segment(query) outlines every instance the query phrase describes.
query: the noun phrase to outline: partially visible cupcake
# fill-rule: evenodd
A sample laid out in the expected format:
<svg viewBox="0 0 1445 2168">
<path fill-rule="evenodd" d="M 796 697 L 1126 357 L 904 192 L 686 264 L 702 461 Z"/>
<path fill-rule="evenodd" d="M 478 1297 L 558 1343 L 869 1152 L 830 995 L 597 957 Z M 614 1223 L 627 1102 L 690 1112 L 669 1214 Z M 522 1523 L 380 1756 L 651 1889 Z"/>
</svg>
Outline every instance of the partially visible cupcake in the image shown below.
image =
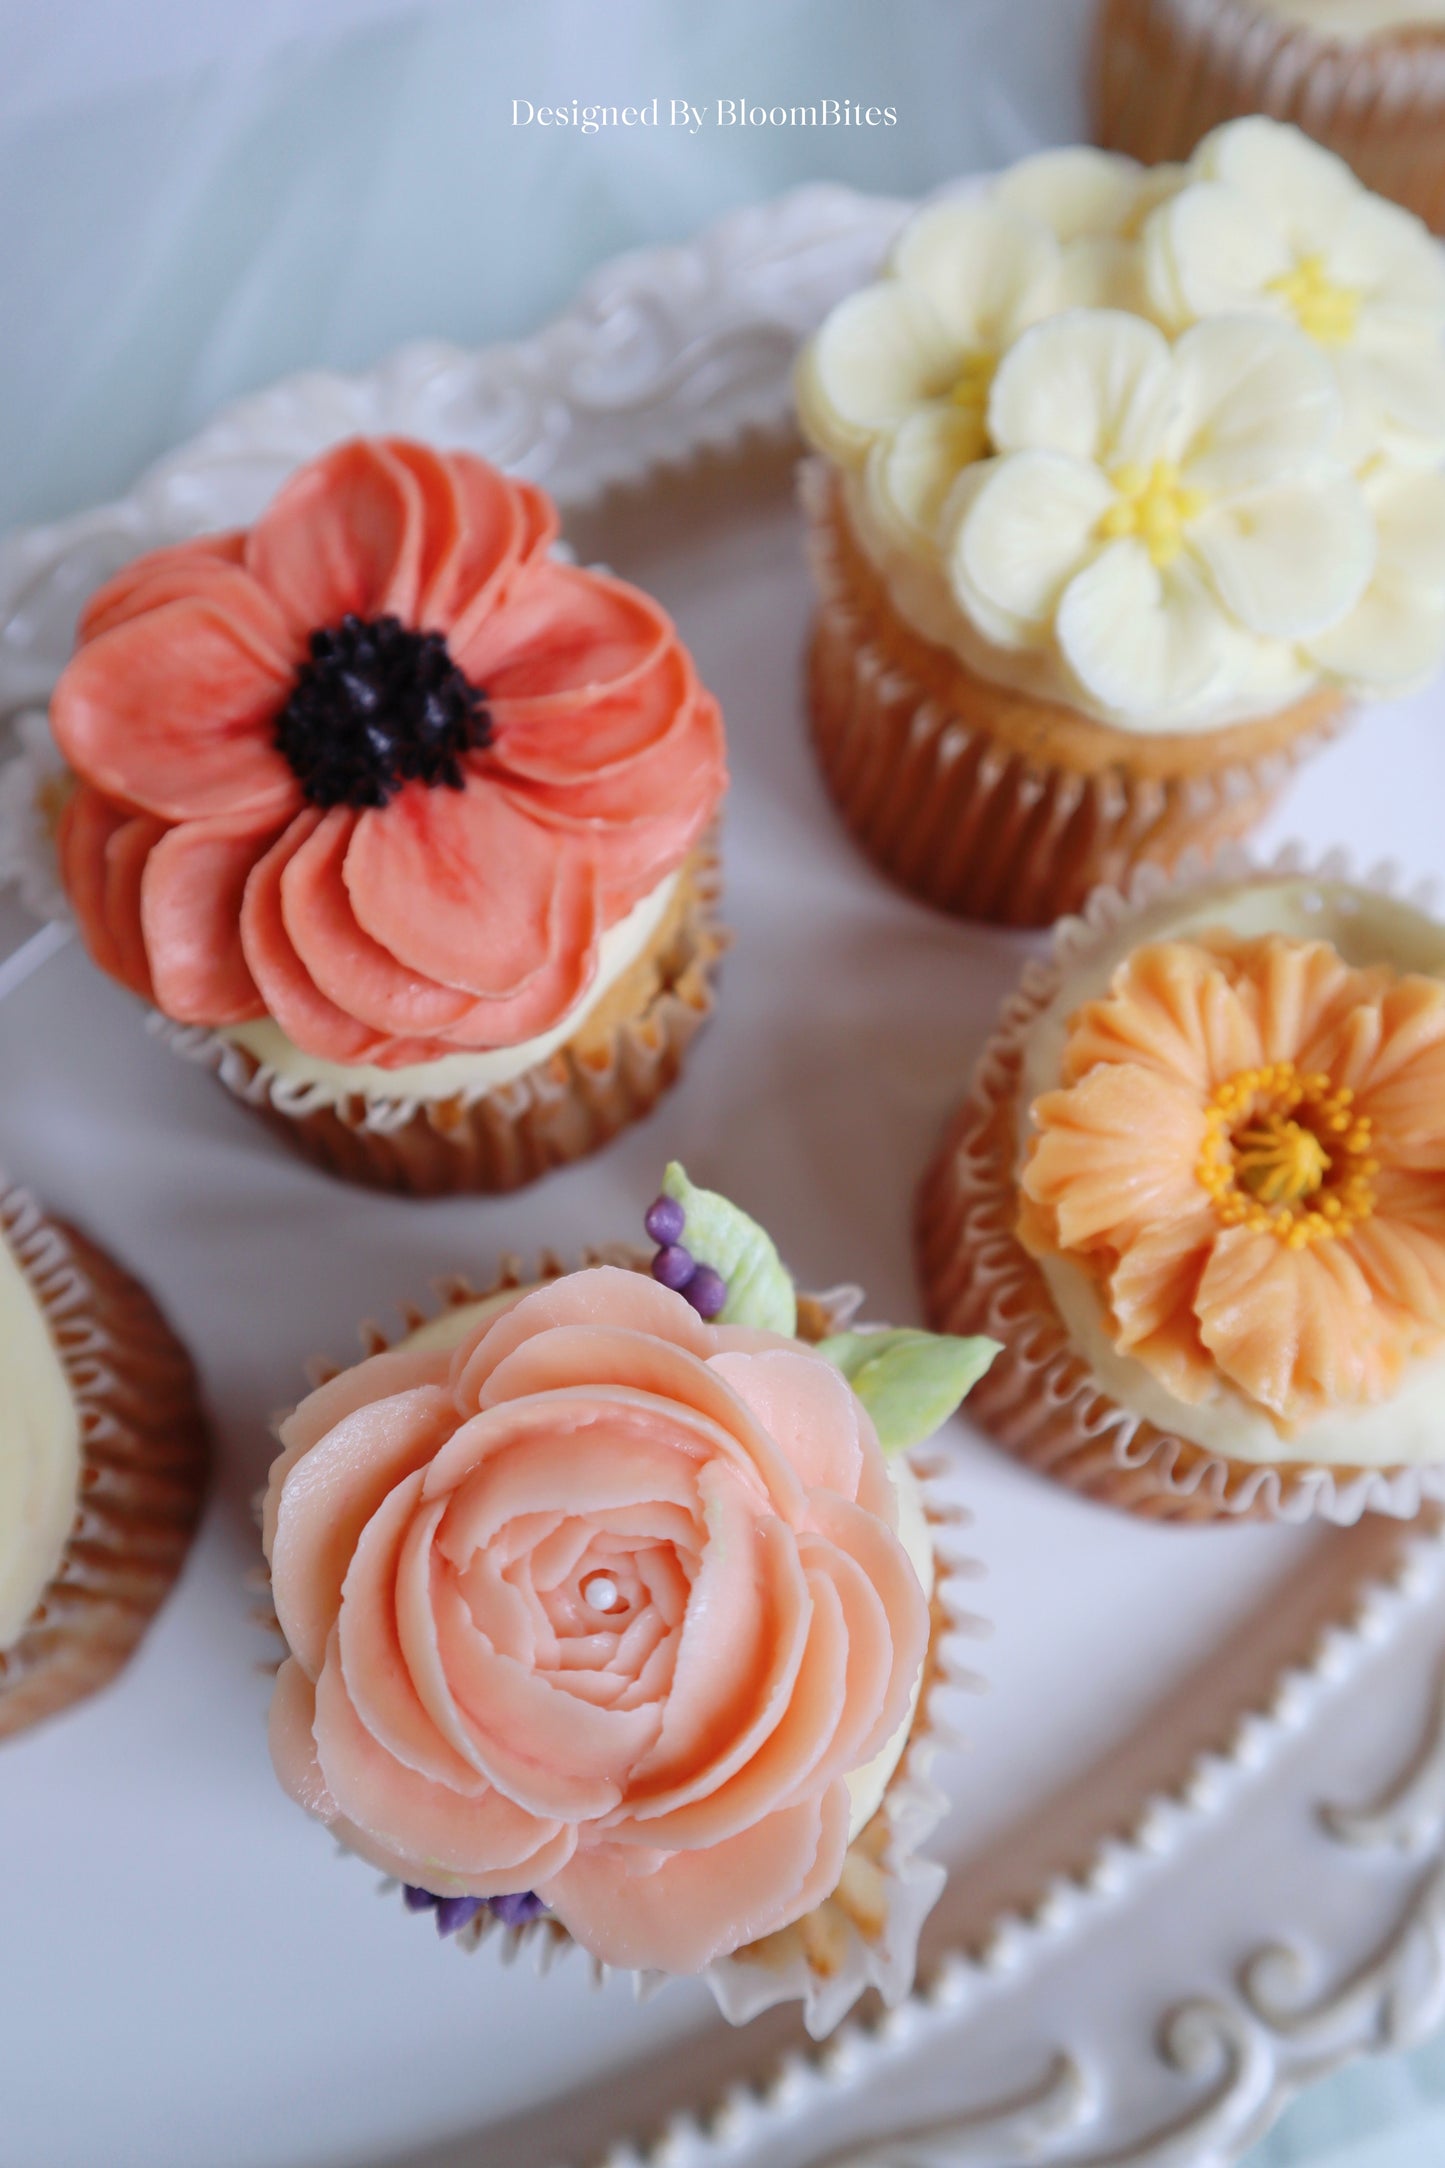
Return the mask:
<svg viewBox="0 0 1445 2168">
<path fill-rule="evenodd" d="M 924 1776 L 947 1617 L 934 1559 L 935 1531 L 904 1452 L 941 1423 L 991 1357 L 992 1344 L 840 1328 L 838 1299 L 798 1297 L 763 1231 L 675 1168 L 647 1220 L 660 1245 L 651 1270 L 606 1263 L 455 1297 L 441 1316 L 321 1386 L 285 1422 L 264 1505 L 264 1539 L 277 1617 L 290 1652 L 279 1673 L 271 1721 L 272 1756 L 285 1789 L 359 1855 L 403 1883 L 408 1904 L 471 1943 L 503 1930 L 581 1947 L 600 1965 L 663 1975 L 704 1975 L 734 2022 L 780 2000 L 802 1998 L 811 2029 L 826 2032 L 869 1984 L 894 2002 L 911 1986 L 918 1930 L 944 1877 L 919 1851 L 943 1804 Z"/>
<path fill-rule="evenodd" d="M 1255 112 L 1293 123 L 1348 161 L 1367 187 L 1413 210 L 1437 231 L 1445 230 L 1445 4 L 1440 0 L 1102 0 L 1096 25 L 1092 66 L 1094 119 L 1099 143 L 1147 161 L 1186 158 L 1208 131 L 1231 119 Z"/>
<path fill-rule="evenodd" d="M 726 781 L 721 718 L 664 610 L 635 587 L 551 556 L 558 518 L 545 494 L 469 455 L 386 438 L 345 443 L 297 471 L 255 526 L 142 556 L 91 598 L 50 708 L 53 732 L 78 781 L 59 828 L 62 873 L 91 956 L 158 1010 L 172 1044 L 200 1059 L 298 1149 L 342 1177 L 416 1193 L 507 1189 L 591 1150 L 650 1109 L 676 1077 L 687 1044 L 708 1013 L 722 940 L 714 915 L 718 876 L 710 836 Z"/>
<path fill-rule="evenodd" d="M 1008 1342 L 969 1410 L 982 1426 L 1032 1465 L 1091 1496 L 1163 1519 L 1355 1517 L 1370 1509 L 1408 1516 L 1445 1488 L 1445 925 L 1329 861 L 1316 873 L 1288 861 L 1268 872 L 1143 881 L 1131 905 L 1107 891 L 1059 933 L 1055 962 L 1030 973 L 986 1051 L 974 1087 L 918 1192 L 919 1248 L 928 1315 L 950 1331 L 1008 1331 Z"/>
<path fill-rule="evenodd" d="M 190 1361 L 145 1290 L 75 1229 L 47 1218 L 29 1194 L 0 1180 L 0 1738 L 17 1732 L 103 1686 L 127 1660 L 180 1570 L 198 1517 L 207 1465 L 207 1436 Z"/>
<path fill-rule="evenodd" d="M 854 835 L 881 868 L 922 899 L 963 915 L 1028 926 L 1079 908 L 1094 885 L 1240 837 L 1261 818 L 1292 767 L 1340 726 L 1351 698 L 1397 692 L 1426 680 L 1445 653 L 1445 360 L 1445 276 L 1423 228 L 1373 199 L 1295 131 L 1246 121 L 1203 146 L 1194 167 L 1151 171 L 1104 152 L 1064 151 L 1025 162 L 983 193 L 926 205 L 905 230 L 880 281 L 838 305 L 803 354 L 797 381 L 802 426 L 821 456 L 804 471 L 804 496 L 819 596 L 808 667 L 812 734 L 826 781 Z"/>
</svg>

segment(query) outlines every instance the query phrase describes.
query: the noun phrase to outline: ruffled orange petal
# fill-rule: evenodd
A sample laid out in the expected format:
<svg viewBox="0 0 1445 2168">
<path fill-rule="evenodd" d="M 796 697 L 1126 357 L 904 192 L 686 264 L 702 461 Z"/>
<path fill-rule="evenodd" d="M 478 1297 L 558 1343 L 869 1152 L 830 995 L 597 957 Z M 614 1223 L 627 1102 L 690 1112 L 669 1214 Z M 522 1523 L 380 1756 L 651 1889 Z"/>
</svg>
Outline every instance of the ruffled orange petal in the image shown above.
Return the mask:
<svg viewBox="0 0 1445 2168">
<path fill-rule="evenodd" d="M 1445 985 L 1423 976 L 1408 976 L 1384 992 L 1371 1010 L 1357 1012 L 1341 1036 L 1337 1076 L 1356 1091 L 1356 1111 L 1372 1123 L 1371 1149 L 1385 1164 L 1424 1170 L 1445 1170 Z"/>
<path fill-rule="evenodd" d="M 210 1025 L 230 1024 L 262 1016 L 266 1009 L 247 965 L 240 937 L 240 905 L 252 867 L 273 841 L 273 834 L 214 821 L 184 823 L 165 832 L 150 851 L 142 877 L 140 895 L 141 924 L 157 1007 L 177 1022 Z"/>
<path fill-rule="evenodd" d="M 1121 1062 L 1095 1068 L 1069 1089 L 1044 1095 L 1031 1110 L 1038 1134 L 1021 1177 L 1022 1191 L 1042 1210 L 1056 1244 L 1068 1250 L 1124 1249 L 1153 1226 L 1196 1210 L 1201 1196 L 1196 1171 L 1206 1132 L 1202 1107 L 1187 1086 L 1150 1067 Z"/>
<path fill-rule="evenodd" d="M 367 619 L 389 614 L 414 624 L 424 557 L 425 507 L 423 492 L 411 470 L 384 442 L 355 438 L 302 468 L 285 486 L 246 538 L 246 566 L 276 601 L 294 635 L 304 640 L 314 629 L 337 626 L 348 613 Z"/>
<path fill-rule="evenodd" d="M 1384 1168 L 1374 1180 L 1375 1208 L 1370 1216 L 1352 1227 L 1345 1244 L 1377 1298 L 1417 1322 L 1421 1347 L 1431 1346 L 1445 1331 L 1445 1176 L 1411 1169 Z"/>
<path fill-rule="evenodd" d="M 149 821 L 82 782 L 67 801 L 57 831 L 57 850 L 63 878 L 88 953 L 97 966 L 148 1000 L 151 994 L 149 971 L 139 927 L 139 882 L 135 883 L 133 916 L 124 923 L 108 888 L 108 853 L 111 842 L 138 820 Z M 160 823 L 150 822 L 149 831 L 153 839 L 162 832 Z"/>
<path fill-rule="evenodd" d="M 1390 973 L 1362 973 L 1346 965 L 1331 944 L 1268 936 L 1234 947 L 1234 962 L 1258 1023 L 1263 1061 L 1271 1063 L 1290 1060 L 1304 1074 L 1330 1069 L 1334 1034 L 1351 1011 L 1389 981 Z"/>
<path fill-rule="evenodd" d="M 546 1029 L 570 1008 L 594 975 L 600 919 L 595 872 L 581 853 L 559 853 L 555 841 L 482 781 L 470 778 L 464 791 L 407 789 L 383 811 L 360 815 L 344 868 L 355 917 L 371 937 L 417 974 L 497 1003 L 501 1026 L 494 1044 L 527 1037 Z"/>
<path fill-rule="evenodd" d="M 474 629 L 504 604 L 514 582 L 524 573 L 531 559 L 547 547 L 557 531 L 556 514 L 541 493 L 508 477 L 473 455 L 453 452 L 444 458 L 448 485 L 456 510 L 456 529 L 451 545 L 424 574 L 418 622 L 443 630 L 453 651 L 469 642 Z"/>
<path fill-rule="evenodd" d="M 1113 974 L 1108 997 L 1085 1005 L 1071 1022 L 1062 1073 L 1065 1084 L 1075 1082 L 1098 1064 L 1125 1064 L 1150 1069 L 1204 1096 L 1221 1081 L 1261 1061 L 1261 1043 L 1254 1017 L 1214 955 L 1199 943 L 1167 942 L 1142 947 L 1125 960 Z"/>
<path fill-rule="evenodd" d="M 1400 1320 L 1383 1311 L 1347 1242 L 1318 1243 L 1294 1252 L 1274 1234 L 1241 1227 L 1224 1232 L 1216 1241 L 1195 1297 L 1201 1337 L 1224 1377 L 1290 1427 L 1331 1408 L 1359 1406 L 1382 1400 L 1395 1383 L 1407 1351 Z"/>
<path fill-rule="evenodd" d="M 537 564 L 514 591 L 505 610 L 491 611 L 469 634 L 466 620 L 459 620 L 448 641 L 455 661 L 473 683 L 482 686 L 504 721 L 513 703 L 527 702 L 533 718 L 543 702 L 574 706 L 578 697 L 616 697 L 646 672 L 677 639 L 669 617 L 658 603 L 621 580 L 547 561 Z"/>
<path fill-rule="evenodd" d="M 63 673 L 51 700 L 51 723 L 59 747 L 76 771 L 112 796 L 172 820 L 222 818 L 259 825 L 284 819 L 300 798 L 295 777 L 271 741 L 276 717 L 288 695 L 293 676 L 277 642 L 233 604 L 195 598 L 173 601 L 118 624 L 81 648 Z M 258 616 L 266 599 L 239 573 L 228 574 L 256 600 Z"/>
<path fill-rule="evenodd" d="M 77 624 L 77 641 L 83 643 L 165 602 L 199 596 L 222 602 L 237 595 L 236 579 L 244 554 L 244 530 L 208 536 L 154 551 L 134 560 L 91 596 Z M 272 610 L 268 598 L 261 598 L 266 613 Z M 281 637 L 279 616 L 276 620 L 277 635 Z"/>
<path fill-rule="evenodd" d="M 1218 1225 L 1210 1204 L 1202 1201 L 1198 1206 L 1144 1230 L 1131 1242 L 1107 1278 L 1107 1293 L 1116 1347 L 1145 1364 L 1180 1399 L 1195 1404 L 1209 1395 L 1215 1369 L 1201 1342 L 1194 1307 L 1197 1288 Z"/>
</svg>

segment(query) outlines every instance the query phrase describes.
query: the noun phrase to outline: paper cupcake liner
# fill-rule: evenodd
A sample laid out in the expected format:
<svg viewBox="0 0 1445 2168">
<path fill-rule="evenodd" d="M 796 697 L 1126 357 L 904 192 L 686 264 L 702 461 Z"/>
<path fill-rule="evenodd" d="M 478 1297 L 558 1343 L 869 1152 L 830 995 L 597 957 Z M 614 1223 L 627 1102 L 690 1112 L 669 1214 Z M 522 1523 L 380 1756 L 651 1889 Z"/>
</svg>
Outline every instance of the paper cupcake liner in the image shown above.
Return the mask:
<svg viewBox="0 0 1445 2168">
<path fill-rule="evenodd" d="M 1076 732 L 1080 717 L 974 678 L 961 664 L 896 621 L 896 641 L 881 644 L 878 612 L 888 610 L 879 580 L 853 547 L 843 547 L 836 480 L 824 461 L 803 467 L 800 489 L 819 597 L 808 662 L 808 699 L 814 746 L 827 786 L 851 834 L 877 867 L 909 892 L 955 915 L 1020 927 L 1041 926 L 1082 907 L 1094 887 L 1123 880 L 1137 863 L 1175 864 L 1190 849 L 1207 851 L 1245 836 L 1267 813 L 1290 772 L 1342 726 L 1345 712 L 1333 695 L 1317 695 L 1256 726 L 1263 748 L 1249 757 L 1210 757 L 1198 738 L 1190 739 L 1190 772 L 1170 776 L 1131 771 L 1127 755 L 1092 772 L 1016 748 L 1020 717 L 1036 719 L 1035 738 L 1046 739 L 1053 720 Z M 940 699 L 909 665 L 914 658 L 944 667 L 955 696 Z M 1010 735 L 996 727 L 1005 713 L 1014 721 Z"/>
<path fill-rule="evenodd" d="M 1057 929 L 1051 960 L 1031 965 L 982 1053 L 970 1095 L 950 1122 L 917 1194 L 915 1238 L 926 1313 L 935 1330 L 993 1335 L 1003 1349 L 968 1398 L 969 1417 L 1020 1458 L 1081 1493 L 1160 1520 L 1195 1521 L 1222 1519 L 1354 1524 L 1366 1510 L 1412 1518 L 1429 1499 L 1445 1498 L 1445 1447 L 1441 1467 L 1331 1467 L 1236 1461 L 1161 1429 L 1109 1397 L 1069 1338 L 1039 1266 L 1016 1238 L 1016 1114 L 1026 1036 L 1071 969 L 1121 926 L 1162 901 L 1246 877 L 1292 876 L 1323 882 L 1347 881 L 1388 896 L 1399 888 L 1392 867 L 1356 876 L 1342 852 L 1316 863 L 1292 845 L 1261 867 L 1236 850 L 1207 865 L 1197 859 L 1170 875 L 1142 868 L 1125 891 L 1100 889 L 1082 914 Z"/>
<path fill-rule="evenodd" d="M 81 1420 L 81 1468 L 75 1519 L 59 1566 L 18 1641 L 0 1655 L 0 1737 L 19 1730 L 99 1688 L 125 1663 L 180 1571 L 199 1516 L 208 1459 L 208 1438 L 190 1358 L 145 1290 L 74 1228 L 47 1218 L 26 1191 L 0 1183 L 0 1229 L 43 1309 Z"/>
<path fill-rule="evenodd" d="M 947 1796 L 931 1779 L 936 1754 L 957 1741 L 964 1694 L 976 1694 L 982 1682 L 953 1654 L 952 1637 L 977 1633 L 980 1620 L 963 1601 L 964 1584 L 979 1570 L 958 1542 L 970 1516 L 942 1495 L 943 1458 L 919 1451 L 907 1456 L 922 1485 L 926 1515 L 934 1538 L 935 1581 L 923 1682 L 905 1750 L 874 1814 L 849 1846 L 839 1884 L 827 1899 L 791 1926 L 713 1963 L 701 1974 L 726 2020 L 739 2025 L 775 2005 L 798 2000 L 810 2036 L 823 2039 L 869 1987 L 891 2008 L 905 1999 L 913 1986 L 920 1929 L 945 1885 L 947 1869 L 920 1850 L 948 1808 Z M 507 1925 L 485 1908 L 451 1939 L 470 1951 L 487 1945 L 506 1963 L 524 1955 L 542 1974 L 563 1957 L 584 1958 L 598 1987 L 616 1971 L 582 1950 L 557 1920 L 545 1914 L 521 1925 Z M 513 1288 L 561 1276 L 576 1268 L 545 1251 L 532 1271 L 508 1256 L 491 1284 L 480 1288 L 457 1276 L 438 1285 L 442 1308 L 458 1307 Z M 842 1286 L 816 1294 L 799 1293 L 799 1337 L 815 1342 L 851 1323 L 863 1296 L 857 1287 Z M 582 1265 L 611 1264 L 645 1271 L 645 1258 L 632 1246 L 613 1245 L 584 1252 Z M 370 1324 L 361 1333 L 365 1354 L 379 1353 L 405 1336 Z M 639 2000 L 657 1992 L 673 1976 L 654 1972 L 630 1973 Z M 414 1307 L 402 1311 L 404 1332 L 414 1331 L 434 1314 Z M 338 1374 L 335 1363 L 315 1363 L 310 1372 L 318 1383 Z M 380 1888 L 395 1895 L 400 1886 L 388 1878 Z"/>
<path fill-rule="evenodd" d="M 155 1012 L 150 1027 L 173 1050 L 210 1068 L 226 1088 L 297 1151 L 332 1175 L 371 1187 L 418 1196 L 512 1190 L 600 1148 L 622 1129 L 646 1116 L 678 1077 L 688 1046 L 712 1013 L 718 964 L 729 939 L 717 916 L 722 874 L 711 838 L 697 848 L 681 874 L 681 906 L 650 949 L 563 1046 L 524 1074 L 500 1086 L 478 1086 L 441 1101 L 358 1094 L 335 1106 L 322 1087 L 288 1079 L 213 1029 L 179 1025 Z M 635 974 L 635 999 L 629 1009 L 627 980 Z"/>
<path fill-rule="evenodd" d="M 1208 130 L 1230 119 L 1258 111 L 1295 124 L 1346 159 L 1366 186 L 1407 206 L 1438 231 L 1445 228 L 1445 32 L 1421 26 L 1350 44 L 1331 42 L 1308 27 L 1271 18 L 1246 0 L 1104 0 L 1094 37 L 1092 97 L 1096 138 L 1103 145 L 1148 162 L 1186 159 Z"/>
</svg>

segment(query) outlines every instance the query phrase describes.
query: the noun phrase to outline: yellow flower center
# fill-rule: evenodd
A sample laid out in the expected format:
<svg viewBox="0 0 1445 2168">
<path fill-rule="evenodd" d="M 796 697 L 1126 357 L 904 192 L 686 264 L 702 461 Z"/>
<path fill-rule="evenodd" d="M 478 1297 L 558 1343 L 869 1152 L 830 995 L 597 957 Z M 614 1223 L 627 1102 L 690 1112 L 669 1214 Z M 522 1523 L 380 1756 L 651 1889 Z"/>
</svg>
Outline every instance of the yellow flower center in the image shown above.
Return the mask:
<svg viewBox="0 0 1445 2168">
<path fill-rule="evenodd" d="M 947 394 L 950 403 L 966 411 L 975 412 L 981 417 L 987 406 L 993 380 L 997 370 L 999 356 L 985 351 L 979 351 L 968 356 Z"/>
<path fill-rule="evenodd" d="M 1182 548 L 1184 527 L 1204 510 L 1207 500 L 1203 491 L 1182 484 L 1176 464 L 1159 459 L 1149 467 L 1131 462 L 1115 469 L 1109 477 L 1118 495 L 1098 524 L 1101 537 L 1111 540 L 1137 536 L 1144 543 L 1154 564 L 1164 567 L 1175 559 Z"/>
<path fill-rule="evenodd" d="M 1273 1233 L 1292 1250 L 1340 1236 L 1370 1216 L 1376 1203 L 1371 1179 L 1380 1169 L 1371 1154 L 1371 1122 L 1354 1110 L 1351 1087 L 1335 1087 L 1325 1073 L 1301 1075 L 1293 1062 L 1286 1061 L 1239 1072 L 1216 1088 L 1205 1111 L 1206 1137 L 1195 1171 L 1224 1224 Z"/>
<path fill-rule="evenodd" d="M 1323 344 L 1341 344 L 1349 341 L 1355 334 L 1361 299 L 1360 291 L 1337 283 L 1328 276 L 1322 254 L 1311 254 L 1300 259 L 1292 270 L 1267 282 L 1265 290 L 1280 296 L 1306 334 Z"/>
</svg>

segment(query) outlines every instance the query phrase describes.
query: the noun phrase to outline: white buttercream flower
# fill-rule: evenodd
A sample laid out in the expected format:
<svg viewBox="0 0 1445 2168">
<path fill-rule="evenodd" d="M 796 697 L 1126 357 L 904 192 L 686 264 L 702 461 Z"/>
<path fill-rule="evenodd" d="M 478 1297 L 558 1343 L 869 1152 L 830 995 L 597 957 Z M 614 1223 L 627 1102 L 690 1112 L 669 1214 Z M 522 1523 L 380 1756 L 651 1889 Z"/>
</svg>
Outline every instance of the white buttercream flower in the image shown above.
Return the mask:
<svg viewBox="0 0 1445 2168">
<path fill-rule="evenodd" d="M 813 442 L 842 465 L 867 469 L 869 493 L 885 523 L 904 540 L 923 548 L 933 539 L 938 509 L 960 471 L 987 453 L 986 414 L 990 385 L 1000 355 L 1027 325 L 1077 305 L 1143 306 L 1144 290 L 1136 232 L 1144 210 L 1158 200 L 1160 179 L 1129 159 L 1085 149 L 1044 154 L 1013 169 L 985 198 L 944 198 L 924 208 L 904 229 L 882 280 L 843 301 L 826 320 L 800 361 L 796 389 L 803 426 Z"/>
<path fill-rule="evenodd" d="M 1307 654 L 1328 674 L 1362 691 L 1398 696 L 1428 682 L 1445 661 L 1445 473 L 1387 466 L 1375 471 L 1363 485 L 1378 537 L 1376 571 L 1355 609 L 1342 622 L 1307 643 Z"/>
<path fill-rule="evenodd" d="M 1365 190 L 1344 162 L 1293 127 L 1255 115 L 1217 128 L 1200 143 L 1191 162 L 1189 183 L 1155 210 L 1144 228 L 1143 255 L 1152 309 L 1170 329 L 1223 313 L 1264 312 L 1296 322 L 1330 360 L 1340 388 L 1345 419 L 1340 451 L 1352 466 L 1382 454 L 1431 464 L 1445 454 L 1445 258 L 1419 218 Z"/>
<path fill-rule="evenodd" d="M 1361 487 L 1329 450 L 1339 426 L 1339 395 L 1319 351 L 1293 327 L 1252 317 L 1212 318 L 1171 344 L 1157 328 L 1121 311 L 1080 309 L 1036 326 L 1019 338 L 995 376 L 986 423 L 998 454 L 960 477 L 943 512 L 946 561 L 955 600 L 985 639 L 1012 652 L 1057 652 L 1089 709 L 1162 729 L 1184 726 L 1228 709 L 1259 712 L 1289 696 L 1308 675 L 1295 648 L 1338 625 L 1356 608 L 1374 569 L 1375 536 Z"/>
</svg>

